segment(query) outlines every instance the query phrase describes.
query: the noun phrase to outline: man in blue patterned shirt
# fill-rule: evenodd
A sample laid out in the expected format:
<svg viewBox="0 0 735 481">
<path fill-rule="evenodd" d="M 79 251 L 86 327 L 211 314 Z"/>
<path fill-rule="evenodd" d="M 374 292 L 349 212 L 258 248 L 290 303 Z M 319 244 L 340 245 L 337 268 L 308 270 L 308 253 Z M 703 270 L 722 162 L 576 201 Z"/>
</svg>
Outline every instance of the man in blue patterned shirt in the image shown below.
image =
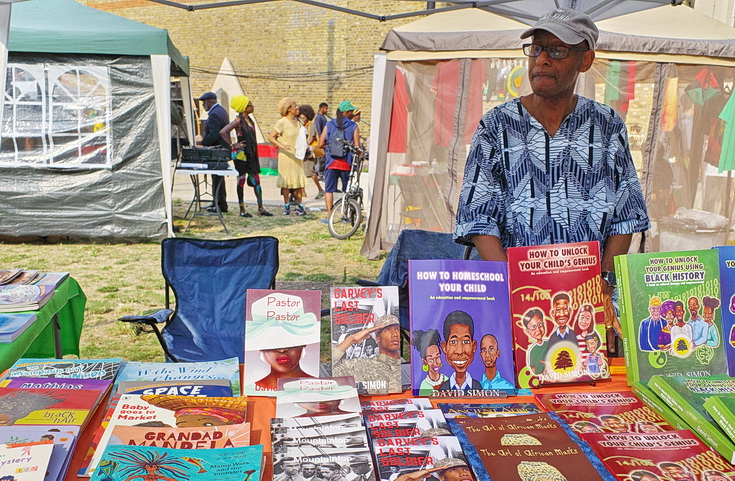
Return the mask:
<svg viewBox="0 0 735 481">
<path fill-rule="evenodd" d="M 620 116 L 609 107 L 574 93 L 578 75 L 590 69 L 595 58 L 594 49 L 598 36 L 597 28 L 588 15 L 569 9 L 558 9 L 541 18 L 533 27 L 523 32 L 521 38 L 533 37 L 532 43 L 524 45 L 532 94 L 504 103 L 485 114 L 476 131 L 468 157 L 458 209 L 455 236 L 457 242 L 475 245 L 485 260 L 507 260 L 505 250 L 509 247 L 599 240 L 602 252 L 601 266 L 603 271 L 613 272 L 613 257 L 627 252 L 633 234 L 650 228 L 646 207 L 628 145 L 627 130 Z M 605 291 L 609 294 L 614 286 L 603 283 Z"/>
</svg>

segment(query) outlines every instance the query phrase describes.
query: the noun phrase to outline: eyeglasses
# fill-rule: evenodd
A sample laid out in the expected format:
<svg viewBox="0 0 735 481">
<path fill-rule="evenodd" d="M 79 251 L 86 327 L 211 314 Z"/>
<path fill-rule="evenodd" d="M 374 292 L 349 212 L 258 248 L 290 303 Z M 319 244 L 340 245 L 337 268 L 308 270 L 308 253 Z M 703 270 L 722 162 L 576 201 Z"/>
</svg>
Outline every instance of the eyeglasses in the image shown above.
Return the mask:
<svg viewBox="0 0 735 481">
<path fill-rule="evenodd" d="M 546 51 L 549 58 L 556 60 L 567 58 L 571 51 L 587 51 L 588 49 L 575 48 L 558 45 L 543 46 L 536 44 L 523 44 L 523 51 L 526 56 L 533 57 L 538 57 L 544 51 Z"/>
</svg>

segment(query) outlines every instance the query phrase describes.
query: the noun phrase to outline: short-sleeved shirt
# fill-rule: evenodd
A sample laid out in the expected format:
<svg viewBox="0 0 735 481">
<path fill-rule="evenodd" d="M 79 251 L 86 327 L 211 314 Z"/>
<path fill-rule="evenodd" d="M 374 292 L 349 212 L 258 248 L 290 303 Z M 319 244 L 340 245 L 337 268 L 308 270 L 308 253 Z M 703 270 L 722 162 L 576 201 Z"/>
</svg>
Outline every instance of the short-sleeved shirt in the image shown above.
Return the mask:
<svg viewBox="0 0 735 481">
<path fill-rule="evenodd" d="M 473 235 L 491 235 L 499 237 L 504 247 L 537 245 L 598 240 L 602 249 L 608 236 L 645 231 L 650 226 L 640 185 L 628 146 L 627 130 L 620 116 L 607 106 L 579 95 L 575 109 L 564 120 L 552 138 L 539 122 L 524 109 L 519 99 L 504 103 L 484 115 L 474 136 L 467 160 L 457 213 L 455 241 L 469 245 Z"/>
</svg>

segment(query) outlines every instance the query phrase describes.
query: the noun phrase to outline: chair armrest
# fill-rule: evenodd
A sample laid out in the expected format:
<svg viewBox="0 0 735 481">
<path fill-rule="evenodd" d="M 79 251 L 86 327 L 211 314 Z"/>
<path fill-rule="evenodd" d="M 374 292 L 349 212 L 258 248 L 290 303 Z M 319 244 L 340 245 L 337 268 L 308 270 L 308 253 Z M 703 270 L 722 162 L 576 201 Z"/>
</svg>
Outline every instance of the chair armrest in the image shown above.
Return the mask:
<svg viewBox="0 0 735 481">
<path fill-rule="evenodd" d="M 124 316 L 119 318 L 118 321 L 127 322 L 135 322 L 148 324 L 153 325 L 161 323 L 166 322 L 174 311 L 170 309 L 162 309 L 151 314 L 146 315 L 130 316 Z"/>
</svg>

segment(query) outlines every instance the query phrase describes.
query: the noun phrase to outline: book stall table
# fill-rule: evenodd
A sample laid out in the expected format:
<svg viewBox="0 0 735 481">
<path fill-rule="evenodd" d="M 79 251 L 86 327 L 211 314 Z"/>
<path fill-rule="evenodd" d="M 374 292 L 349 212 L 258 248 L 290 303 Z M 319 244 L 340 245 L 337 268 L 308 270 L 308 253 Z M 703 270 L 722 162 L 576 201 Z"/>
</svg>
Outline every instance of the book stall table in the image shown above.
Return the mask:
<svg viewBox="0 0 735 481">
<path fill-rule="evenodd" d="M 0 371 L 6 370 L 21 357 L 34 358 L 60 358 L 68 354 L 79 356 L 79 342 L 83 325 L 86 297 L 77 281 L 69 276 L 57 286 L 53 295 L 43 307 L 36 311 L 26 311 L 36 315 L 36 319 L 15 341 L 0 344 Z"/>
<path fill-rule="evenodd" d="M 276 407 L 276 398 L 251 396 L 248 401 L 248 408 L 247 421 L 251 423 L 252 444 L 262 444 L 267 460 L 263 470 L 262 481 L 271 481 L 273 471 L 270 429 L 270 419 L 275 417 Z M 611 379 L 597 382 L 593 385 L 585 383 L 554 385 L 533 390 L 531 394 L 547 393 L 592 392 L 623 391 L 628 389 L 626 381 L 624 358 L 610 358 L 612 375 Z M 86 428 L 80 437 L 71 462 L 65 481 L 78 481 L 88 479 L 77 477 L 77 473 L 83 461 L 96 429 L 101 423 L 107 399 L 105 399 L 97 410 Z M 454 402 L 460 399 L 465 402 L 478 403 L 526 402 L 538 404 L 532 395 L 503 398 L 457 398 L 451 397 L 431 398 L 433 406 L 441 402 Z M 399 394 L 365 397 L 361 396 L 361 400 L 369 399 L 382 400 L 399 399 L 413 397 L 410 390 Z"/>
<path fill-rule="evenodd" d="M 216 189 L 213 189 L 213 185 L 208 180 L 207 175 L 218 175 L 223 177 L 230 176 L 239 176 L 238 172 L 231 166 L 225 170 L 216 170 L 185 168 L 177 168 L 175 174 L 189 175 L 193 186 L 194 192 L 193 197 L 184 216 L 188 220 L 183 232 L 186 232 L 191 223 L 196 216 L 203 216 L 216 215 L 219 219 L 226 233 L 229 233 L 223 217 L 216 199 L 218 198 L 219 190 L 223 185 L 224 181 L 218 184 Z M 201 203 L 211 199 L 215 207 L 215 213 L 203 211 Z"/>
</svg>

